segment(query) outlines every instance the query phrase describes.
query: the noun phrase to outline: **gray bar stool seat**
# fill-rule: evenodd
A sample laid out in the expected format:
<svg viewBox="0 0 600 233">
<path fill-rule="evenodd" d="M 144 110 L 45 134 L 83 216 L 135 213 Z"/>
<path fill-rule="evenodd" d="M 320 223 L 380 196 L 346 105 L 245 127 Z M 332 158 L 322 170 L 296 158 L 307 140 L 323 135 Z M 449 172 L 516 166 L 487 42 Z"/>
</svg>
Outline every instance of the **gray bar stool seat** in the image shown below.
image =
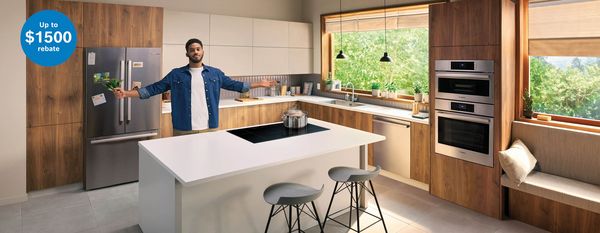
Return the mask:
<svg viewBox="0 0 600 233">
<path fill-rule="evenodd" d="M 292 229 L 297 225 L 297 232 L 305 232 L 301 229 L 300 222 L 300 214 L 303 213 L 316 220 L 322 233 L 323 227 L 320 222 L 314 200 L 320 196 L 323 190 L 323 185 L 320 190 L 316 189 L 301 184 L 293 183 L 278 183 L 270 186 L 263 193 L 264 200 L 268 203 L 272 205 L 265 231 L 267 233 L 270 224 L 271 218 L 278 214 L 280 211 L 284 213 L 288 227 L 288 232 L 292 232 Z M 292 209 L 296 208 L 296 221 L 293 220 Z M 312 206 L 312 210 L 306 204 L 310 202 Z M 277 209 L 274 208 L 278 205 Z M 286 208 L 288 209 L 286 214 Z"/>
<path fill-rule="evenodd" d="M 369 171 L 357 168 L 347 167 L 337 167 L 331 168 L 328 172 L 329 177 L 336 182 L 323 224 L 323 229 L 328 219 L 333 221 L 349 229 L 359 233 L 368 228 L 381 221 L 384 227 L 385 232 L 388 233 L 387 229 L 371 179 L 378 175 L 382 167 L 378 166 L 372 171 Z M 379 214 L 379 216 L 376 216 L 368 212 L 364 208 L 360 208 L 359 201 L 361 197 L 359 194 L 359 185 L 362 190 L 367 192 L 373 196 L 375 200 Z M 345 190 L 350 191 L 350 206 L 330 214 L 331 208 L 335 195 Z M 378 220 L 363 229 L 360 228 L 360 212 L 362 212 L 370 215 Z M 349 217 L 347 225 L 331 217 L 332 216 L 349 209 Z M 354 208 L 356 216 L 356 229 L 352 229 L 352 214 Z M 368 180 L 369 187 L 365 184 Z"/>
</svg>

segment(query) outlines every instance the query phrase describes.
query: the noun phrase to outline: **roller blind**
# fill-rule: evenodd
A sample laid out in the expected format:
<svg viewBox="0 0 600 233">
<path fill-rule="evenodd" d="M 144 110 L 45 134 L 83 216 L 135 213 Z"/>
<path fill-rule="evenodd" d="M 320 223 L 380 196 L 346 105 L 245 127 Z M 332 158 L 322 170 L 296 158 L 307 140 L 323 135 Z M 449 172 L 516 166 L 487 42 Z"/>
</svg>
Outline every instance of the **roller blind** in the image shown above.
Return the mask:
<svg viewBox="0 0 600 233">
<path fill-rule="evenodd" d="M 386 25 L 384 19 L 387 20 L 387 29 L 416 28 L 428 28 L 428 7 L 420 7 L 416 9 L 404 10 L 389 10 L 384 18 L 384 11 L 373 13 L 367 13 L 351 15 L 343 15 L 341 25 L 343 32 L 372 31 L 377 30 L 384 30 Z M 339 16 L 333 16 L 325 19 L 325 30 L 327 33 L 338 32 L 340 31 L 340 20 Z"/>
<path fill-rule="evenodd" d="M 569 0 L 555 0 L 553 1 L 532 1 L 529 6 L 529 22 L 528 26 L 529 40 L 529 56 L 600 56 L 600 0 L 583 1 Z"/>
</svg>

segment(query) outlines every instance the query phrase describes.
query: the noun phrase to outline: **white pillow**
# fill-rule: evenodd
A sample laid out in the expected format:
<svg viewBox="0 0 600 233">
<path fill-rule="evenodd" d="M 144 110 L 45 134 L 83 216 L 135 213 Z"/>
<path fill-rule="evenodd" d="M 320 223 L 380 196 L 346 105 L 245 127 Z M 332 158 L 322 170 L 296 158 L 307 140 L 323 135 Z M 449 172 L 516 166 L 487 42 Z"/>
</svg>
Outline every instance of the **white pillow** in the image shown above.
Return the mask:
<svg viewBox="0 0 600 233">
<path fill-rule="evenodd" d="M 500 164 L 510 180 L 518 185 L 519 185 L 524 181 L 527 176 L 534 168 L 537 161 L 525 145 L 520 139 L 516 139 L 513 143 L 510 148 L 504 151 L 500 151 L 499 160 Z"/>
</svg>

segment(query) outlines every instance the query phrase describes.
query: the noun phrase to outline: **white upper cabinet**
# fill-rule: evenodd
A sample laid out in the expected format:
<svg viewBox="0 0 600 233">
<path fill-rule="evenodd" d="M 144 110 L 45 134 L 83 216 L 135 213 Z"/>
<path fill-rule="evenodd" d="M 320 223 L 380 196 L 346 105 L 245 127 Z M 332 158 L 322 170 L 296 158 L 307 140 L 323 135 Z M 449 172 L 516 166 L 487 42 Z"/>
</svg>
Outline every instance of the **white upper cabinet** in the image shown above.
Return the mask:
<svg viewBox="0 0 600 233">
<path fill-rule="evenodd" d="M 253 30 L 253 19 L 251 18 L 238 17 L 218 15 L 210 15 L 210 35 L 211 45 L 241 46 L 252 46 Z"/>
<path fill-rule="evenodd" d="M 163 44 L 185 44 L 189 39 L 194 38 L 200 39 L 205 46 L 211 44 L 209 40 L 209 15 L 206 14 L 172 11 L 164 10 L 163 29 Z"/>
<path fill-rule="evenodd" d="M 289 74 L 288 63 L 288 48 L 273 48 L 257 47 L 253 47 L 253 60 L 252 58 L 253 66 L 253 75 L 268 75 Z"/>
<path fill-rule="evenodd" d="M 288 37 L 289 27 L 287 21 L 282 21 L 259 19 L 253 19 L 253 46 L 266 47 L 288 47 L 289 45 Z"/>
<path fill-rule="evenodd" d="M 312 73 L 312 49 L 302 48 L 288 48 L 288 54 L 289 74 L 307 74 Z"/>
<path fill-rule="evenodd" d="M 312 48 L 312 24 L 308 23 L 288 22 L 289 28 L 289 48 Z"/>
<path fill-rule="evenodd" d="M 211 49 L 212 54 L 211 59 L 211 65 L 220 69 L 228 76 L 235 76 L 252 75 L 252 47 L 224 46 L 211 46 L 210 51 Z"/>
</svg>

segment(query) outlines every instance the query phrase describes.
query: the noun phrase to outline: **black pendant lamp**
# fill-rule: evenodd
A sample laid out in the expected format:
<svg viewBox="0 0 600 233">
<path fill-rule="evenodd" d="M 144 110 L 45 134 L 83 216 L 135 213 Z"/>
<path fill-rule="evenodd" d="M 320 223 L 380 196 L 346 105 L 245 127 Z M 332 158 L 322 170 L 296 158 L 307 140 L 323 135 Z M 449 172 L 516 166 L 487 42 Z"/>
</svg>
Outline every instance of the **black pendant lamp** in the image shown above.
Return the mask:
<svg viewBox="0 0 600 233">
<path fill-rule="evenodd" d="M 343 51 L 343 37 L 342 26 L 342 22 L 341 17 L 342 19 L 342 13 L 341 0 L 339 0 L 339 4 L 340 8 L 339 15 L 340 33 L 340 38 L 341 44 L 339 53 L 337 54 L 336 59 L 346 59 L 346 56 Z"/>
<path fill-rule="evenodd" d="M 383 57 L 380 58 L 380 62 L 390 62 L 392 61 L 391 57 L 388 56 L 387 47 L 387 24 L 386 5 L 386 0 L 384 0 L 384 37 L 385 51 Z"/>
</svg>

